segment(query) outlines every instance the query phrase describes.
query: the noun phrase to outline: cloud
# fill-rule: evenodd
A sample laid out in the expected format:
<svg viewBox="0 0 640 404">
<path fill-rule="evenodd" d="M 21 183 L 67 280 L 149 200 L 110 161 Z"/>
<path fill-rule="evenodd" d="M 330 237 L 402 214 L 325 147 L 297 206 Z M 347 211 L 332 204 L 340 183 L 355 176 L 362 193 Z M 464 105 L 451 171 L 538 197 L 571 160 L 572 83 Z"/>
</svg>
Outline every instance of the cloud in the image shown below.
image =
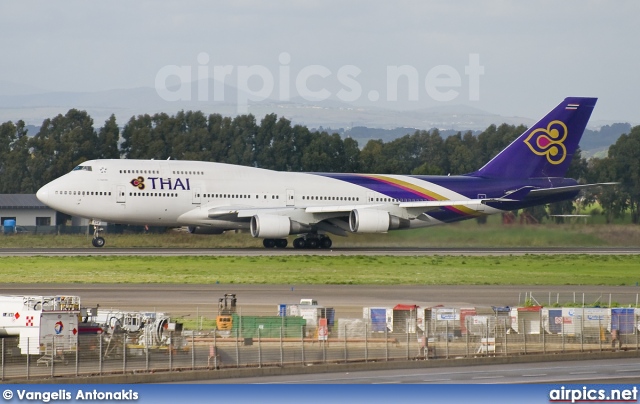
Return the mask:
<svg viewBox="0 0 640 404">
<path fill-rule="evenodd" d="M 611 117 L 632 119 L 639 97 L 640 78 L 636 71 L 640 56 L 635 50 L 640 39 L 640 29 L 635 20 L 640 11 L 640 2 L 562 1 L 515 2 L 503 0 L 473 1 L 386 2 L 382 1 L 290 1 L 270 2 L 243 0 L 233 2 L 187 1 L 89 2 L 73 1 L 6 2 L 0 15 L 0 45 L 7 55 L 0 60 L 3 80 L 58 91 L 92 91 L 126 87 L 153 86 L 156 73 L 165 65 L 196 65 L 199 52 L 210 54 L 210 65 L 263 65 L 275 72 L 279 67 L 279 55 L 284 51 L 291 55 L 290 69 L 297 72 L 305 66 L 321 64 L 335 72 L 343 65 L 354 65 L 361 69 L 363 89 L 384 89 L 386 66 L 410 65 L 419 70 L 422 79 L 436 65 L 449 65 L 462 72 L 470 53 L 478 53 L 486 72 L 482 78 L 480 100 L 473 105 L 489 111 L 509 115 L 540 115 L 548 105 L 555 105 L 558 95 L 591 95 L 606 98 L 596 109 Z"/>
</svg>

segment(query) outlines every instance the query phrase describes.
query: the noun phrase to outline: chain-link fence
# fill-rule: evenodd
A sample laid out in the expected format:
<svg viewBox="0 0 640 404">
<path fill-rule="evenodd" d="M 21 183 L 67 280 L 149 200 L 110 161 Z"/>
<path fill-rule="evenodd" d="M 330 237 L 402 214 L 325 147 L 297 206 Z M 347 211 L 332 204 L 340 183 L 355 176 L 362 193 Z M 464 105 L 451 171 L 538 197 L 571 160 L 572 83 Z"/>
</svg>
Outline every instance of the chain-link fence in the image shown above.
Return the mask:
<svg viewBox="0 0 640 404">
<path fill-rule="evenodd" d="M 222 337 L 217 330 L 168 332 L 163 345 L 156 347 L 139 334 L 123 332 L 81 335 L 68 341 L 52 336 L 23 344 L 27 352 L 21 351 L 19 338 L 2 338 L 0 378 L 5 381 L 45 378 L 211 369 L 217 371 L 231 368 L 308 366 L 314 364 L 416 360 L 427 360 L 573 352 L 594 352 L 624 349 L 638 351 L 640 344 L 638 329 L 640 316 L 591 315 L 584 311 L 565 316 L 539 311 L 528 316 L 468 316 L 462 320 L 441 320 L 434 318 L 424 322 L 423 326 L 408 327 L 402 332 L 391 332 L 385 327 L 381 329 L 370 321 L 359 319 L 339 319 L 330 327 L 323 323 L 313 328 L 306 325 L 296 327 L 270 324 L 267 328 L 259 321 L 234 327 Z"/>
</svg>

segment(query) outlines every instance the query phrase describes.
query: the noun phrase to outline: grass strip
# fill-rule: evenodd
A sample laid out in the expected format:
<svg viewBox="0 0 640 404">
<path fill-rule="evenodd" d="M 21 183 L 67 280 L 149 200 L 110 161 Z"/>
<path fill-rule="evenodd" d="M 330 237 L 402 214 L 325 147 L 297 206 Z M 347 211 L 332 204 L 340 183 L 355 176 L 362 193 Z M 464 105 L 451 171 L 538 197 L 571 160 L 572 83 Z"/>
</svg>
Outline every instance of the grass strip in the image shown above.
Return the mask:
<svg viewBox="0 0 640 404">
<path fill-rule="evenodd" d="M 521 256 L 421 256 L 409 257 L 387 256 L 353 256 L 221 257 L 200 256 L 192 257 L 111 257 L 105 256 L 73 257 L 1 257 L 2 283 L 93 283 L 232 284 L 299 284 L 411 285 L 582 285 L 637 286 L 640 279 L 637 256 L 613 255 L 525 255 Z"/>
</svg>

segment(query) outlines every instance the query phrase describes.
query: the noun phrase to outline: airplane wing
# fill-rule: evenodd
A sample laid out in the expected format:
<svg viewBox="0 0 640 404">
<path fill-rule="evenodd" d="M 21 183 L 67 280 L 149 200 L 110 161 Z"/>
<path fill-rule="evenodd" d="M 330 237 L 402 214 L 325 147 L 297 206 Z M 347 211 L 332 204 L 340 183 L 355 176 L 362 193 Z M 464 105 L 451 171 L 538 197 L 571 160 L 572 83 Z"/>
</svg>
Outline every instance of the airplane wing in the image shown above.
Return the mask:
<svg viewBox="0 0 640 404">
<path fill-rule="evenodd" d="M 243 205 L 215 206 L 210 207 L 204 206 L 196 208 L 182 215 L 179 220 L 184 223 L 196 223 L 205 224 L 212 221 L 249 222 L 254 215 L 266 215 L 287 216 L 292 220 L 304 225 L 314 225 L 323 230 L 342 235 L 349 230 L 344 218 L 355 210 L 381 210 L 386 211 L 393 215 L 407 219 L 419 219 L 426 213 L 450 207 L 463 210 L 471 214 L 485 210 L 480 206 L 485 205 L 500 208 L 507 208 L 516 202 L 570 192 L 574 192 L 592 187 L 614 185 L 618 183 L 600 183 L 551 188 L 535 188 L 531 186 L 527 186 L 507 192 L 502 197 L 494 198 L 447 200 L 429 200 L 405 202 L 375 203 L 363 205 L 349 204 L 300 207 L 286 206 L 288 207 L 259 208 Z"/>
<path fill-rule="evenodd" d="M 214 207 L 207 210 L 207 217 L 211 219 L 232 219 L 239 218 L 237 219 L 250 218 L 258 213 L 277 214 L 285 214 L 294 211 L 293 207 L 263 208 L 258 208 L 247 206 L 228 206 Z"/>
</svg>

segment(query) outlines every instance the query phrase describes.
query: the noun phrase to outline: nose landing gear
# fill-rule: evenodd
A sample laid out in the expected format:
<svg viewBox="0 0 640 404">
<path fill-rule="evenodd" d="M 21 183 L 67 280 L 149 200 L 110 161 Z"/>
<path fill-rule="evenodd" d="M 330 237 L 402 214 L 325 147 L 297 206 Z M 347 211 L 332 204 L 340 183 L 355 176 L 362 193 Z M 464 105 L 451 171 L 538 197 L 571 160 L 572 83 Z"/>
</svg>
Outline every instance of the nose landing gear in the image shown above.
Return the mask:
<svg viewBox="0 0 640 404">
<path fill-rule="evenodd" d="M 92 240 L 92 245 L 97 248 L 102 248 L 105 244 L 105 239 L 99 235 L 103 230 L 104 232 L 104 228 L 101 227 L 101 222 L 96 220 L 92 220 L 90 225 L 93 225 L 94 229 L 94 236 Z"/>
</svg>

